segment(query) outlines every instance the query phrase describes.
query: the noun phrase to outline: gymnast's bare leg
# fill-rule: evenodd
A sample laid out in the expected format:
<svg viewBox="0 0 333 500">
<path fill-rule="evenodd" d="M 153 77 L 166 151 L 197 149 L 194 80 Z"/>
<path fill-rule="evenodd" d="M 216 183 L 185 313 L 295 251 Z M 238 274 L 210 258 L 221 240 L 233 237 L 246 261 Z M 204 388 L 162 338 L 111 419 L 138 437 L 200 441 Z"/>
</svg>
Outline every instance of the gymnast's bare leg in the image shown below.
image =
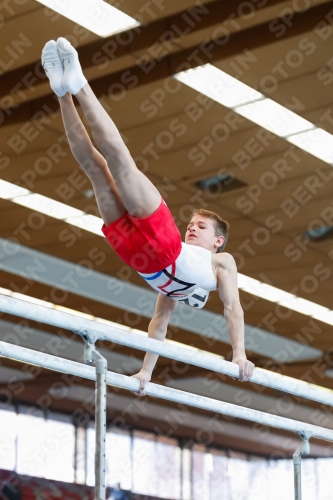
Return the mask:
<svg viewBox="0 0 333 500">
<path fill-rule="evenodd" d="M 66 93 L 63 97 L 58 97 L 64 125 L 66 133 L 72 153 L 90 180 L 93 188 L 100 214 L 106 226 L 117 220 L 127 212 L 127 211 L 120 197 L 114 180 L 107 165 L 106 161 L 93 145 L 87 132 L 78 114 L 70 94 Z"/>
<path fill-rule="evenodd" d="M 68 41 L 60 37 L 57 42 L 58 51 L 64 66 L 63 89 L 75 95 L 91 128 L 93 137 L 99 149 L 103 153 L 123 204 L 129 214 L 135 217 L 147 217 L 157 210 L 161 202 L 161 195 L 157 189 L 143 173 L 138 170 L 116 126 L 96 97 L 83 75 L 76 51 Z"/>
</svg>

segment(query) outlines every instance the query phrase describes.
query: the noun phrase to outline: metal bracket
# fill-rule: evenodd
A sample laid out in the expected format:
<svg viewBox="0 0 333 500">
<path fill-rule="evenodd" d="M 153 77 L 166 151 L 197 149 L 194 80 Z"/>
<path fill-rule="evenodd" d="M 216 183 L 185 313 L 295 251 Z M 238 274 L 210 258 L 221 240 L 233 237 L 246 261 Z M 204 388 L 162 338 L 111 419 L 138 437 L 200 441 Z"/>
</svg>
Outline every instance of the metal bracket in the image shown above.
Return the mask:
<svg viewBox="0 0 333 500">
<path fill-rule="evenodd" d="M 80 328 L 76 330 L 73 330 L 73 332 L 81 336 L 84 342 L 90 344 L 94 345 L 96 341 L 97 341 L 99 337 L 95 334 L 92 334 L 88 332 L 85 328 Z"/>
<path fill-rule="evenodd" d="M 309 440 L 312 436 L 313 434 L 309 432 L 303 432 L 299 434 L 302 440 L 301 446 L 297 449 L 293 456 L 294 458 L 295 456 L 294 463 L 298 456 L 301 460 L 301 456 L 310 453 L 310 445 Z"/>
<path fill-rule="evenodd" d="M 96 336 L 91 336 L 93 335 L 88 334 L 87 330 L 81 329 L 75 332 L 81 336 L 84 341 L 84 363 L 90 365 L 96 365 L 96 373 L 102 373 L 107 374 L 107 362 L 105 358 L 98 352 L 94 343 L 98 340 Z"/>
</svg>

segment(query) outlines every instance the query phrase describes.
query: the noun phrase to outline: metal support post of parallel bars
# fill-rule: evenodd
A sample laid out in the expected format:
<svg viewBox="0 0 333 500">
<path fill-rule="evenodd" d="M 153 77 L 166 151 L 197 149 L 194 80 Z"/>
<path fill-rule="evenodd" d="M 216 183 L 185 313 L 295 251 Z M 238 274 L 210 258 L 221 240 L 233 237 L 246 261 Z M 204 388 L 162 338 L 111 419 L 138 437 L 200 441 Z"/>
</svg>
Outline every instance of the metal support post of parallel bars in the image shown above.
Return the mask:
<svg viewBox="0 0 333 500">
<path fill-rule="evenodd" d="M 301 477 L 301 461 L 302 455 L 310 453 L 310 445 L 309 440 L 312 434 L 305 433 L 301 435 L 302 439 L 302 443 L 300 447 L 296 451 L 293 455 L 294 473 L 294 482 L 295 500 L 302 500 Z"/>
<path fill-rule="evenodd" d="M 106 390 L 107 360 L 96 350 L 95 345 L 86 340 L 85 339 L 84 356 L 85 363 L 90 365 L 94 364 L 96 370 L 95 393 L 95 500 L 105 500 L 106 493 L 105 478 L 105 467 L 106 463 L 105 454 L 106 430 Z"/>
</svg>

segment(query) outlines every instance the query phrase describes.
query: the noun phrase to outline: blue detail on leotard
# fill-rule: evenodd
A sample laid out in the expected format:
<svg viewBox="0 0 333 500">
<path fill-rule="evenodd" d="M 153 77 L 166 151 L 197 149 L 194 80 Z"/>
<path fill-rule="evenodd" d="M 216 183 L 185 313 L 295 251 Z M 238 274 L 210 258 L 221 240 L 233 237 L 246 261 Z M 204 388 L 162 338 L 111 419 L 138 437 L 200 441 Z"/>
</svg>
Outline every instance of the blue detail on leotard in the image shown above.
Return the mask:
<svg viewBox="0 0 333 500">
<path fill-rule="evenodd" d="M 159 277 L 164 272 L 162 271 L 159 272 L 154 275 L 149 277 L 145 277 L 145 276 L 141 274 L 141 275 L 144 279 L 148 281 L 149 280 L 153 280 Z"/>
</svg>

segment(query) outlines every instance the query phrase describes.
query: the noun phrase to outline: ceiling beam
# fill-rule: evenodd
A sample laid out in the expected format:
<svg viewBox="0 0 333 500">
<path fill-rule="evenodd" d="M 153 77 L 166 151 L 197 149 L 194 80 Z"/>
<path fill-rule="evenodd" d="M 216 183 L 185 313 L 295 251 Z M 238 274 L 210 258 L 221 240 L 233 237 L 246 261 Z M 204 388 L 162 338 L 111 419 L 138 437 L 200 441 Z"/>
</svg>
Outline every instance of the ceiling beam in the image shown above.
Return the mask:
<svg viewBox="0 0 333 500">
<path fill-rule="evenodd" d="M 283 37 L 277 37 L 275 32 L 271 30 L 272 22 L 276 24 L 286 22 L 280 18 L 247 29 L 231 35 L 228 40 L 218 39 L 218 43 L 208 41 L 196 46 L 182 50 L 174 54 L 170 54 L 160 59 L 150 61 L 149 66 L 136 64 L 125 70 L 117 71 L 90 81 L 90 85 L 98 97 L 119 93 L 121 89 L 127 91 L 139 86 L 155 82 L 169 77 L 178 72 L 187 68 L 194 68 L 204 64 L 217 62 L 241 53 L 246 49 L 250 51 L 262 46 L 271 45 L 311 31 L 319 22 L 324 20 L 333 8 L 333 0 L 324 4 L 311 8 L 307 12 L 295 14 L 292 20 L 292 25 L 286 29 Z M 47 95 L 25 103 L 13 108 L 4 109 L 0 114 L 0 122 L 9 125 L 23 123 L 33 118 L 36 113 L 52 114 L 59 111 L 59 106 L 55 95 L 51 93 Z M 331 15 L 326 21 L 333 24 L 333 19 Z M 125 78 L 130 84 L 123 83 Z"/>
<path fill-rule="evenodd" d="M 83 70 L 99 66 L 102 57 L 104 64 L 131 54 L 137 58 L 139 52 L 147 51 L 146 56 L 150 59 L 154 58 L 154 53 L 164 55 L 177 45 L 181 40 L 190 34 L 207 28 L 220 27 L 222 23 L 226 23 L 226 29 L 231 26 L 231 22 L 237 20 L 243 11 L 244 7 L 244 1 L 224 2 L 220 0 L 215 0 L 200 7 L 187 9 L 177 14 L 154 21 L 142 27 L 128 30 L 122 33 L 98 40 L 82 46 L 77 49 Z M 36 79 L 33 84 L 35 88 L 46 82 L 46 76 L 39 60 L 6 73 L 1 77 L 0 98 L 5 96 L 19 93 L 23 81 L 32 77 Z M 253 8 L 257 11 L 285 2 L 285 0 L 270 0 L 269 2 L 253 3 Z M 148 48 L 152 48 L 150 53 Z"/>
</svg>

